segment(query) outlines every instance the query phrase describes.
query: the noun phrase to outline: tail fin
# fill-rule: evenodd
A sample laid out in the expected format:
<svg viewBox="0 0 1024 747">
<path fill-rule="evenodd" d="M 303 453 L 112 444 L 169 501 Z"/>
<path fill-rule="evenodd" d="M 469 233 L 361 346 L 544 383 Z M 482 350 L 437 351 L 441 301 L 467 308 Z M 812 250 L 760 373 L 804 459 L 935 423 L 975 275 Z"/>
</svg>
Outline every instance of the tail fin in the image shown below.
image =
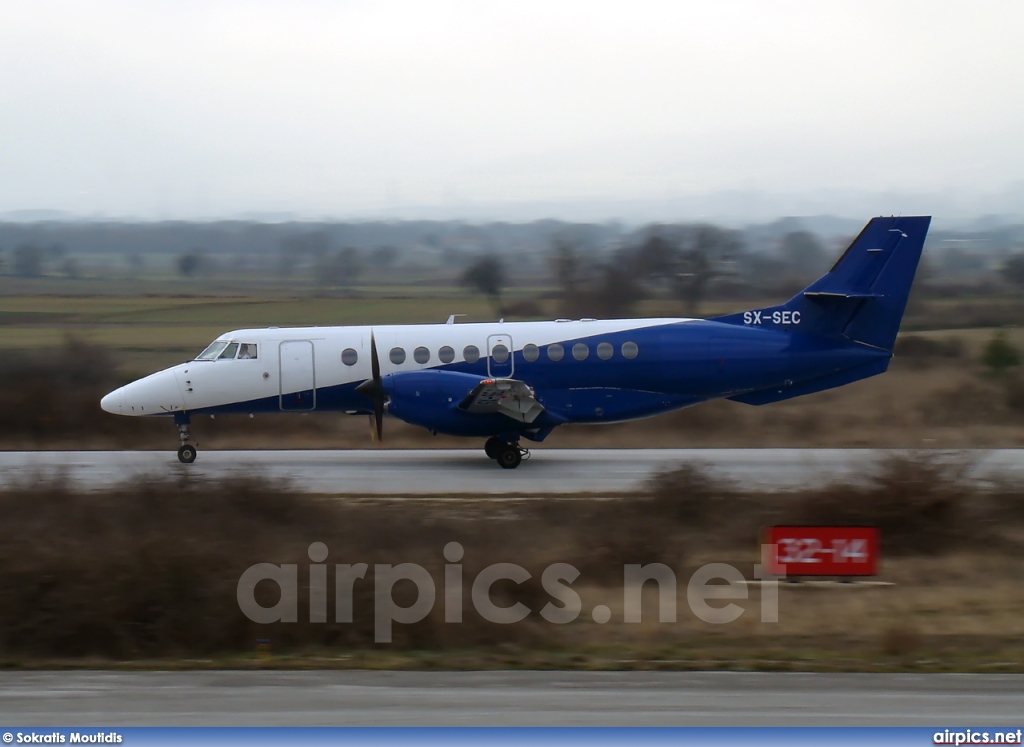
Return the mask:
<svg viewBox="0 0 1024 747">
<path fill-rule="evenodd" d="M 827 337 L 841 337 L 891 352 L 902 319 L 931 218 L 927 217 L 872 218 L 830 271 L 781 306 L 718 317 L 711 321 L 784 329 Z"/>
</svg>

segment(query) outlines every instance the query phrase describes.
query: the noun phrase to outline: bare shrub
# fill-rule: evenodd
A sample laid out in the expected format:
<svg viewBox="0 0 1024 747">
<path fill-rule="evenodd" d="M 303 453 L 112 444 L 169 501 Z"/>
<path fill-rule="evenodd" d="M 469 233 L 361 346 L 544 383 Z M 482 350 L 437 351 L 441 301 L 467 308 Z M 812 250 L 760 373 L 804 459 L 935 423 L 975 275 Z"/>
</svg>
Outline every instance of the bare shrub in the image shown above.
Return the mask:
<svg viewBox="0 0 1024 747">
<path fill-rule="evenodd" d="M 537 299 L 531 298 L 520 298 L 507 301 L 504 306 L 505 313 L 509 318 L 522 319 L 542 318 L 546 316 L 546 312 L 543 306 Z"/>
<path fill-rule="evenodd" d="M 683 464 L 676 468 L 656 475 L 647 481 L 645 492 L 650 496 L 647 502 L 651 510 L 663 519 L 704 527 L 709 521 L 723 518 L 723 509 L 728 510 L 732 508 L 732 501 L 735 496 L 735 488 L 725 481 L 712 476 L 706 467 L 690 464 Z"/>
<path fill-rule="evenodd" d="M 897 360 L 906 361 L 912 368 L 920 369 L 939 362 L 957 361 L 966 358 L 966 348 L 962 340 L 955 338 L 945 338 L 941 339 L 916 335 L 900 335 L 897 340 L 894 351 Z"/>
<path fill-rule="evenodd" d="M 621 515 L 585 522 L 590 531 L 580 534 L 573 523 L 547 529 L 544 518 L 530 510 L 498 523 L 485 516 L 464 518 L 430 508 L 391 503 L 351 504 L 291 492 L 287 485 L 252 476 L 231 475 L 217 481 L 183 474 L 179 482 L 128 482 L 99 495 L 81 491 L 58 479 L 25 483 L 0 491 L 0 564 L 5 574 L 0 591 L 0 652 L 7 656 L 137 658 L 253 651 L 257 640 L 271 639 L 274 651 L 374 648 L 375 565 L 415 563 L 429 570 L 438 595 L 431 613 L 419 623 L 393 625 L 393 649 L 441 649 L 504 645 L 557 646 L 563 633 L 537 614 L 552 598 L 539 582 L 543 569 L 552 562 L 578 563 L 584 574 L 614 561 L 620 565 L 630 556 L 626 545 L 595 565 L 595 548 L 614 546 L 617 541 L 652 542 L 651 533 L 622 526 Z M 260 562 L 298 566 L 298 622 L 259 625 L 245 618 L 236 601 L 236 584 L 246 568 Z M 308 615 L 310 594 L 308 546 L 315 541 L 325 542 L 331 552 L 325 563 L 366 563 L 369 571 L 352 586 L 353 622 L 333 622 L 336 598 L 332 572 L 328 575 L 328 623 L 311 623 Z M 471 583 L 480 569 L 497 562 L 518 563 L 533 575 L 526 583 L 499 582 L 490 594 L 499 607 L 522 602 L 532 610 L 529 618 L 512 626 L 489 623 L 469 605 Z M 456 627 L 444 624 L 444 546 L 453 540 L 464 544 L 464 622 Z M 417 593 L 411 582 L 399 582 L 392 591 L 396 605 L 409 606 Z M 276 604 L 279 592 L 273 583 L 258 584 L 255 597 L 264 605 Z"/>
<path fill-rule="evenodd" d="M 831 525 L 866 525 L 878 527 L 886 553 L 897 555 L 938 553 L 975 542 L 978 538 L 972 530 L 972 514 L 965 508 L 968 502 L 978 497 L 979 489 L 967 481 L 966 475 L 972 465 L 967 459 L 946 454 L 911 454 L 892 454 L 884 459 L 860 482 L 838 482 L 824 488 L 803 493 L 792 510 L 792 523 Z"/>
<path fill-rule="evenodd" d="M 925 424 L 936 426 L 962 426 L 966 424 L 985 424 L 1000 423 L 1006 421 L 1005 401 L 1013 400 L 1015 381 L 1011 378 L 1004 382 L 1005 388 L 1001 389 L 999 383 L 978 378 L 963 381 L 935 392 L 933 396 L 917 405 L 918 413 Z"/>
<path fill-rule="evenodd" d="M 100 398 L 118 385 L 112 358 L 106 349 L 88 344 L 74 338 L 68 338 L 58 348 L 7 355 L 0 358 L 0 408 L 4 413 L 5 436 L 18 435 L 35 439 L 57 436 L 92 434 L 114 424 L 99 406 Z"/>
<path fill-rule="evenodd" d="M 884 655 L 892 657 L 905 657 L 913 655 L 919 652 L 924 644 L 920 631 L 915 627 L 907 625 L 902 626 L 891 626 L 885 629 L 881 636 L 881 650 Z"/>
</svg>

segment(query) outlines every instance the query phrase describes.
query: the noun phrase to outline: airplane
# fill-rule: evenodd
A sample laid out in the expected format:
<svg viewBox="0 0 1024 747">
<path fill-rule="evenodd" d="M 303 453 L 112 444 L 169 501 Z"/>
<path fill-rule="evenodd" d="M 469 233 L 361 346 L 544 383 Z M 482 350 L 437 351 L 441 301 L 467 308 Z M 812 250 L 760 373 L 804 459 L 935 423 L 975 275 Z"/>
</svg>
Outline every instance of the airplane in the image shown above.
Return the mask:
<svg viewBox="0 0 1024 747">
<path fill-rule="evenodd" d="M 927 217 L 879 217 L 871 220 L 827 273 L 783 304 L 705 319 L 669 318 L 473 323 L 428 324 L 244 329 L 223 333 L 194 359 L 123 386 L 102 398 L 101 409 L 119 415 L 173 418 L 179 431 L 178 461 L 192 464 L 198 455 L 189 433 L 191 418 L 206 415 L 323 412 L 368 415 L 378 442 L 382 441 L 384 414 L 438 433 L 486 439 L 484 453 L 504 469 L 515 469 L 529 452 L 520 441 L 541 442 L 557 427 L 571 423 L 612 423 L 644 418 L 718 398 L 759 406 L 837 387 L 886 372 L 931 219 Z"/>
</svg>

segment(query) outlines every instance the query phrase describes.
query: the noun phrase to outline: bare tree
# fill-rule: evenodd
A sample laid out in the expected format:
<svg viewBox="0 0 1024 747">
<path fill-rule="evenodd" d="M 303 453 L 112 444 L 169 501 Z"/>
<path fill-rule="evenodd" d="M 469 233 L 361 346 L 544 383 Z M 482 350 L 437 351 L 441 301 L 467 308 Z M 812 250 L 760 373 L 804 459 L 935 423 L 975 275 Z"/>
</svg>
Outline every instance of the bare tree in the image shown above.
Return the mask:
<svg viewBox="0 0 1024 747">
<path fill-rule="evenodd" d="M 179 255 L 176 261 L 178 272 L 184 277 L 189 278 L 198 274 L 202 268 L 204 263 L 204 256 L 201 250 L 194 249 L 183 254 Z"/>
<path fill-rule="evenodd" d="M 400 250 L 396 247 L 392 245 L 384 245 L 376 247 L 370 254 L 369 259 L 370 263 L 375 267 L 381 269 L 389 269 L 395 262 L 400 254 Z"/>
<path fill-rule="evenodd" d="M 27 243 L 15 247 L 13 262 L 14 274 L 23 277 L 37 277 L 43 274 L 46 261 L 46 250 L 42 247 L 35 244 Z"/>
<path fill-rule="evenodd" d="M 344 247 L 336 252 L 322 257 L 316 264 L 317 284 L 324 286 L 335 286 L 343 288 L 346 294 L 351 293 L 351 287 L 363 272 L 365 265 L 362 253 L 356 247 Z"/>
<path fill-rule="evenodd" d="M 469 265 L 462 274 L 461 281 L 463 285 L 474 289 L 486 297 L 495 309 L 496 314 L 500 317 L 504 317 L 504 308 L 502 298 L 502 292 L 506 281 L 504 265 L 499 258 L 493 255 L 484 255 Z"/>
<path fill-rule="evenodd" d="M 1004 279 L 1016 286 L 1024 286 L 1024 254 L 1014 254 L 1006 260 L 1001 269 L 1001 274 Z"/>
<path fill-rule="evenodd" d="M 816 235 L 808 231 L 794 231 L 785 234 L 780 241 L 779 254 L 786 263 L 811 277 L 816 277 L 827 268 L 828 258 L 823 245 Z"/>
</svg>

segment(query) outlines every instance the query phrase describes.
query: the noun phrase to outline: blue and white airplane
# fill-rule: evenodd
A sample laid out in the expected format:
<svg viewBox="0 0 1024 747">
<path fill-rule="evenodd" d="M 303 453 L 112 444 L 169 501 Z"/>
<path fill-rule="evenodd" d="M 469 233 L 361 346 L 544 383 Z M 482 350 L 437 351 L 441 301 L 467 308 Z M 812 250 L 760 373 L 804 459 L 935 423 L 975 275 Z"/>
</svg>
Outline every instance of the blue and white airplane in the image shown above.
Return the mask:
<svg viewBox="0 0 1024 747">
<path fill-rule="evenodd" d="M 221 335 L 195 359 L 140 379 L 104 396 L 100 406 L 109 413 L 173 418 L 180 435 L 179 461 L 191 464 L 197 453 L 188 429 L 192 416 L 316 411 L 369 415 L 380 441 L 384 413 L 439 434 L 486 438 L 485 453 L 505 469 L 517 468 L 526 452 L 520 440 L 541 442 L 558 426 L 570 423 L 609 423 L 643 418 L 721 397 L 756 406 L 832 388 L 882 373 L 887 370 L 931 217 L 873 218 L 828 273 L 784 304 L 704 320 L 675 318 L 493 323 L 441 324 L 243 329 Z"/>
</svg>

